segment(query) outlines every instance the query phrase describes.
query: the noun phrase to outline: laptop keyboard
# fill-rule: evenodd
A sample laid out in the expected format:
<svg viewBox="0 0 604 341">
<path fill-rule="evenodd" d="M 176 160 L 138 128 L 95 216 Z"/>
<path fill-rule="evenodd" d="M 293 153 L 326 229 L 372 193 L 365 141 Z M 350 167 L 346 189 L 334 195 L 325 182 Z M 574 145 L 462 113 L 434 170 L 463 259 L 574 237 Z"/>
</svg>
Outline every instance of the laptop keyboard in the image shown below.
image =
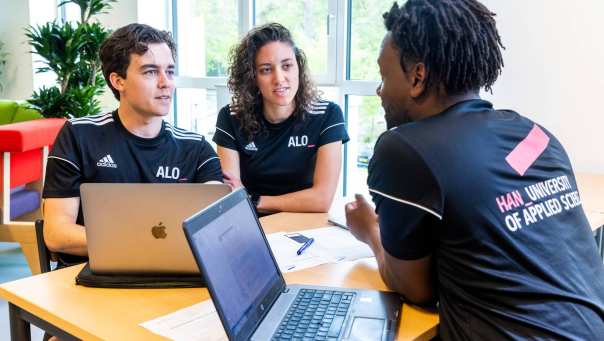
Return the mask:
<svg viewBox="0 0 604 341">
<path fill-rule="evenodd" d="M 344 323 L 346 316 L 355 293 L 349 292 L 326 290 L 301 289 L 278 328 L 276 333 L 273 336 L 272 340 L 336 340 L 340 333 Z"/>
</svg>

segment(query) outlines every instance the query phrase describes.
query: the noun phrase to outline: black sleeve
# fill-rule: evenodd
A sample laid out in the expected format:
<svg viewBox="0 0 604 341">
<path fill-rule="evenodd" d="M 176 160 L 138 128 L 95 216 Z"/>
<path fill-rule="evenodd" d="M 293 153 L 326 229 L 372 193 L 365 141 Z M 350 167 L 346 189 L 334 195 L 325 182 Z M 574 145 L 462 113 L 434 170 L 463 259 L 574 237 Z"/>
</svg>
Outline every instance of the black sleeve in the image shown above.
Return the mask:
<svg viewBox="0 0 604 341">
<path fill-rule="evenodd" d="M 59 198 L 80 197 L 79 187 L 83 179 L 81 153 L 80 147 L 74 133 L 73 128 L 70 122 L 66 122 L 60 131 L 50 152 L 47 162 L 46 173 L 43 194 L 43 198 Z"/>
<path fill-rule="evenodd" d="M 230 107 L 227 105 L 220 110 L 217 117 L 216 128 L 213 138 L 213 140 L 217 145 L 231 149 L 238 150 L 236 141 L 236 137 L 235 129 L 233 126 L 231 116 Z"/>
<path fill-rule="evenodd" d="M 195 182 L 200 183 L 211 181 L 216 181 L 223 182 L 223 177 L 219 159 L 217 155 L 209 143 L 204 139 L 203 139 L 201 143 L 200 150 L 200 156 L 195 175 Z"/>
<path fill-rule="evenodd" d="M 383 248 L 392 256 L 404 260 L 414 260 L 430 255 L 435 247 L 434 234 L 434 227 L 442 217 L 442 201 L 440 188 L 430 169 L 416 151 L 396 132 L 388 131 L 379 138 L 372 158 L 369 165 L 368 186 L 376 207 L 376 212 L 379 217 L 380 230 Z"/>
<path fill-rule="evenodd" d="M 318 145 L 321 146 L 333 142 L 341 140 L 343 144 L 349 141 L 349 137 L 346 130 L 346 124 L 343 115 L 342 111 L 338 105 L 329 101 L 329 104 L 325 114 L 325 119 L 322 125 Z"/>
</svg>

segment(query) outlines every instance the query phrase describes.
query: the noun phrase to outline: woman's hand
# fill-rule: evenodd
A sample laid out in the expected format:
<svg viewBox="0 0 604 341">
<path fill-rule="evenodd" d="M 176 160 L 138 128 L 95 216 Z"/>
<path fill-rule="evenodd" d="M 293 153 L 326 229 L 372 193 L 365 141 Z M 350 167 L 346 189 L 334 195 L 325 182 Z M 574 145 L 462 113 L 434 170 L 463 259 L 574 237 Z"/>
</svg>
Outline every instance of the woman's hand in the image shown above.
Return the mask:
<svg viewBox="0 0 604 341">
<path fill-rule="evenodd" d="M 223 182 L 231 187 L 232 191 L 240 187 L 242 187 L 242 184 L 239 178 L 235 177 L 232 173 L 226 170 L 223 170 Z"/>
</svg>

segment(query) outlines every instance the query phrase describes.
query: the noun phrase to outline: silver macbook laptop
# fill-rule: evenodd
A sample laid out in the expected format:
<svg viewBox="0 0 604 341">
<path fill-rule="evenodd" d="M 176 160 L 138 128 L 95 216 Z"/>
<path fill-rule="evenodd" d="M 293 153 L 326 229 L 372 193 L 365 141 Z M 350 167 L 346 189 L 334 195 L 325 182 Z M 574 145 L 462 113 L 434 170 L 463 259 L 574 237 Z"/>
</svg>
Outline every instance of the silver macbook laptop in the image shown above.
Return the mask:
<svg viewBox="0 0 604 341">
<path fill-rule="evenodd" d="M 394 340 L 402 301 L 397 294 L 371 290 L 297 285 L 286 285 L 257 218 L 244 190 L 240 189 L 226 196 L 184 222 L 183 227 L 194 256 L 208 285 L 210 293 L 229 340 L 290 340 L 294 339 L 325 340 Z"/>
<path fill-rule="evenodd" d="M 199 269 L 188 246 L 181 227 L 184 219 L 204 208 L 230 192 L 230 186 L 223 184 L 160 184 L 86 183 L 80 186 L 83 213 L 85 221 L 90 270 L 95 273 L 170 274 L 184 274 L 199 273 Z"/>
</svg>

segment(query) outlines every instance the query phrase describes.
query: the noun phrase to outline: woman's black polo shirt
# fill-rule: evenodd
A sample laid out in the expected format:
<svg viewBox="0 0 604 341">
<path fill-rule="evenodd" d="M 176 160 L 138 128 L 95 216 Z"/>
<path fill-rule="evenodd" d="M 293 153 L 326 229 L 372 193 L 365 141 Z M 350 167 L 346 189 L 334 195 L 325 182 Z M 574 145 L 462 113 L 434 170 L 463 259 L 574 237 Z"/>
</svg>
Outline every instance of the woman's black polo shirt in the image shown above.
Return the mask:
<svg viewBox="0 0 604 341">
<path fill-rule="evenodd" d="M 213 140 L 220 146 L 239 152 L 241 179 L 243 184 L 250 194 L 263 195 L 279 195 L 297 191 L 312 187 L 317 151 L 323 145 L 337 141 L 347 142 L 349 138 L 346 130 L 346 126 L 341 109 L 335 103 L 324 101 L 312 104 L 312 109 L 308 111 L 303 119 L 293 116 L 278 124 L 272 124 L 265 119 L 264 115 L 260 115 L 262 130 L 251 139 L 246 136 L 235 113 L 231 112 L 229 106 L 222 108 L 218 115 L 215 134 Z"/>
</svg>

